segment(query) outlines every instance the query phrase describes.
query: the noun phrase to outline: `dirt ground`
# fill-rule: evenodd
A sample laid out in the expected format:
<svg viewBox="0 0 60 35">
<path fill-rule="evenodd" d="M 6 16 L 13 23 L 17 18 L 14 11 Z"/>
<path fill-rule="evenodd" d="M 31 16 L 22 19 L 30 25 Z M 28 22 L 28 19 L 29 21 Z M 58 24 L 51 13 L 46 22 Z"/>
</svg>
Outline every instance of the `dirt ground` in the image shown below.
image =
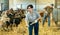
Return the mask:
<svg viewBox="0 0 60 35">
<path fill-rule="evenodd" d="M 58 28 L 52 20 L 51 22 L 51 26 L 49 28 L 47 23 L 49 22 L 45 22 L 44 28 L 42 25 L 42 22 L 39 22 L 39 35 L 60 35 L 60 31 L 59 26 Z M 28 28 L 26 26 L 24 19 L 23 19 L 21 23 L 18 27 L 19 28 L 13 27 L 13 30 L 9 31 L 10 32 L 6 31 L 0 31 L 0 35 L 28 35 Z M 33 33 L 33 35 L 34 35 L 34 34 Z"/>
</svg>

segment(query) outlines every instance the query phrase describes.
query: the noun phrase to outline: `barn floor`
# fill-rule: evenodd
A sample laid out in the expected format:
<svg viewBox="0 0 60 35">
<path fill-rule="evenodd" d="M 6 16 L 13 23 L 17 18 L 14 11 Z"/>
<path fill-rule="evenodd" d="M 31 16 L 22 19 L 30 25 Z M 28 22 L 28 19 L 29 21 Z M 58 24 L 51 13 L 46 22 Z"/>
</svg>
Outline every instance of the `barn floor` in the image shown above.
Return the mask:
<svg viewBox="0 0 60 35">
<path fill-rule="evenodd" d="M 55 24 L 52 20 L 51 22 L 51 26 L 49 28 L 46 21 L 44 27 L 42 26 L 42 22 L 39 22 L 39 35 L 60 35 L 60 30 L 58 26 L 57 28 Z M 8 32 L 6 31 L 0 31 L 0 35 L 28 35 L 28 28 L 26 27 L 24 19 L 23 19 L 21 23 L 18 28 L 14 27 L 13 26 L 13 30 Z"/>
</svg>

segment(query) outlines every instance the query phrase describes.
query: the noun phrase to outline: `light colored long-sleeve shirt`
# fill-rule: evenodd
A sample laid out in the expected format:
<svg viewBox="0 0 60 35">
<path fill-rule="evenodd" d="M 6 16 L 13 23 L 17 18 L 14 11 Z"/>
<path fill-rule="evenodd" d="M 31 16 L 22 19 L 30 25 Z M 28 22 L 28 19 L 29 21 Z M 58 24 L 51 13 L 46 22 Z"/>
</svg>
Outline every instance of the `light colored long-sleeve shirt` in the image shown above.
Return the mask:
<svg viewBox="0 0 60 35">
<path fill-rule="evenodd" d="M 32 22 L 39 18 L 40 17 L 39 13 L 35 12 L 31 12 L 33 13 L 31 14 L 28 12 L 26 15 L 26 19 L 27 23 Z"/>
</svg>

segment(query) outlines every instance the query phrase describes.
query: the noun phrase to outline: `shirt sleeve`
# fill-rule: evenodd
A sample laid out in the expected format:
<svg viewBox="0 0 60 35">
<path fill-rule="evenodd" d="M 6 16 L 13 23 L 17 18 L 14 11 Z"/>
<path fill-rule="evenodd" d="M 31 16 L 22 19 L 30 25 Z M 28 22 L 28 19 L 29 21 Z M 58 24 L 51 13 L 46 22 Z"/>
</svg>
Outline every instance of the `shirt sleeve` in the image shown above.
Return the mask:
<svg viewBox="0 0 60 35">
<path fill-rule="evenodd" d="M 40 18 L 40 15 L 37 11 L 36 14 L 37 18 Z"/>
</svg>

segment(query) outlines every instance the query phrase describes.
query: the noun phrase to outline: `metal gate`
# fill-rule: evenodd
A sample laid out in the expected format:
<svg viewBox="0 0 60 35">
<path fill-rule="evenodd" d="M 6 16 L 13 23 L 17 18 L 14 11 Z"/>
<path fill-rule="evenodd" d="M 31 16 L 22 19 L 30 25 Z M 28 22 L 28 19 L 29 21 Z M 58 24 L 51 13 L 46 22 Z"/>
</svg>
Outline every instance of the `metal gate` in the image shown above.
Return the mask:
<svg viewBox="0 0 60 35">
<path fill-rule="evenodd" d="M 1 4 L 1 11 L 4 11 L 9 9 L 9 0 L 3 0 Z"/>
<path fill-rule="evenodd" d="M 55 22 L 56 20 L 58 24 L 59 21 L 60 23 L 60 9 L 58 8 L 54 8 L 53 11 L 53 16 L 52 16 Z"/>
</svg>

